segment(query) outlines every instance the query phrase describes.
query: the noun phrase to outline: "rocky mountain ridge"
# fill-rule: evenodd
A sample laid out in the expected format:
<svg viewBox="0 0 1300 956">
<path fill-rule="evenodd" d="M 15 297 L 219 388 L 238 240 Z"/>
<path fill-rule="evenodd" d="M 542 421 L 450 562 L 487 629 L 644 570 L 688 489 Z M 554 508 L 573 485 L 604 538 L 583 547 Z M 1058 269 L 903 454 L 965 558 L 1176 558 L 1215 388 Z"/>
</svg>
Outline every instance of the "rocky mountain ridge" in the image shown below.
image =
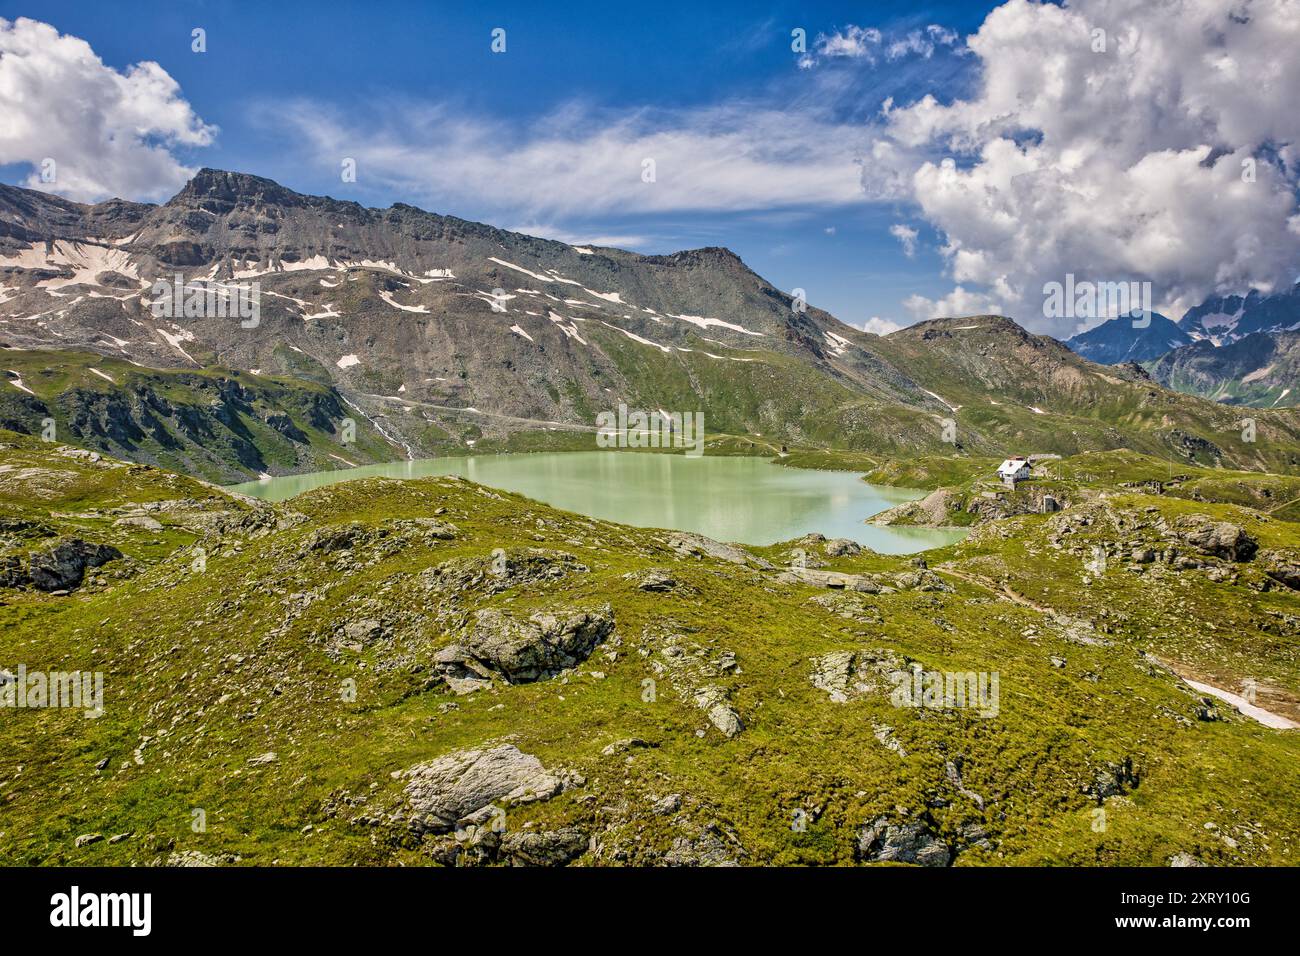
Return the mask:
<svg viewBox="0 0 1300 956">
<path fill-rule="evenodd" d="M 705 248 L 658 257 L 539 239 L 398 204 L 383 210 L 297 192 L 248 174 L 203 170 L 172 199 L 158 207 L 117 201 L 86 206 L 16 187 L 0 186 L 0 345 L 9 352 L 80 349 L 151 368 L 199 370 L 220 367 L 329 386 L 390 440 L 396 458 L 493 448 L 553 447 L 622 402 L 633 408 L 704 411 L 710 434 L 735 435 L 748 442 L 870 449 L 889 454 L 964 451 L 989 454 L 1123 447 L 1253 467 L 1290 468 L 1291 457 L 1270 445 L 1241 449 L 1224 439 L 1235 429 L 1231 413 L 1097 367 L 1004 319 L 943 320 L 880 337 L 856 329 L 770 285 L 727 249 Z M 180 277 L 183 299 L 257 282 L 261 310 L 255 320 L 171 311 L 153 285 Z M 1273 443 L 1291 443 L 1300 433 L 1300 422 L 1280 412 L 1262 428 Z M 1140 404 L 1161 408 L 1161 415 L 1102 415 Z"/>
</svg>

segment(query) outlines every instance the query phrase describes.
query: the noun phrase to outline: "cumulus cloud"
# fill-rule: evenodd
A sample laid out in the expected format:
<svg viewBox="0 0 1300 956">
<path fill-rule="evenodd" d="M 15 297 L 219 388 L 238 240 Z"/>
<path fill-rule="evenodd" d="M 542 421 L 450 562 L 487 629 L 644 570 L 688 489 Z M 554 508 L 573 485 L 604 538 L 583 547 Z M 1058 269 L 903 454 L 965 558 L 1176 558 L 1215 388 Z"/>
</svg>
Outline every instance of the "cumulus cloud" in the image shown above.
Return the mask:
<svg viewBox="0 0 1300 956">
<path fill-rule="evenodd" d="M 916 249 L 916 242 L 919 234 L 917 229 L 901 224 L 893 224 L 889 230 L 890 234 L 899 240 L 903 248 L 905 256 L 909 258 L 914 257 Z"/>
<path fill-rule="evenodd" d="M 1005 314 L 1002 303 L 986 294 L 975 290 L 968 290 L 959 285 L 950 293 L 935 300 L 916 294 L 909 296 L 903 304 L 915 321 L 937 318 L 992 314 Z"/>
<path fill-rule="evenodd" d="M 889 319 L 878 316 L 873 316 L 863 323 L 863 331 L 880 335 L 886 335 L 901 328 L 901 325 Z"/>
<path fill-rule="evenodd" d="M 740 211 L 862 203 L 859 159 L 866 133 L 809 112 L 789 112 L 737 104 L 678 111 L 601 112 L 574 105 L 527 125 L 464 114 L 442 105 L 402 103 L 374 111 L 366 121 L 340 116 L 320 103 L 301 101 L 276 105 L 267 116 L 297 132 L 321 166 L 337 169 L 342 157 L 356 158 L 359 183 L 368 177 L 407 196 L 434 203 L 471 202 L 540 221 L 613 212 L 622 214 L 682 211 Z"/>
<path fill-rule="evenodd" d="M 166 198 L 194 174 L 173 155 L 174 148 L 209 145 L 217 131 L 196 116 L 174 79 L 155 62 L 140 62 L 121 72 L 105 65 L 85 40 L 60 34 L 53 26 L 26 18 L 11 21 L 0 19 L 0 164 L 31 164 L 34 168 L 25 185 L 86 201 L 115 196 L 139 199 Z M 52 170 L 54 182 L 42 179 L 42 170 Z"/>
<path fill-rule="evenodd" d="M 1192 0 L 1156 4 L 1141 0 L 1076 0 L 1067 7 L 1012 0 L 994 10 L 967 43 L 983 71 L 976 95 L 944 104 L 929 95 L 906 107 L 885 103 L 880 134 L 866 151 L 863 185 L 869 197 L 911 200 L 944 238 L 943 251 L 956 290 L 937 302 L 915 295 L 908 306 L 917 315 L 984 310 L 995 302 L 1032 327 L 1059 334 L 1072 332 L 1076 319 L 1043 315 L 1043 285 L 1072 273 L 1081 281 L 1151 280 L 1158 309 L 1176 315 L 1210 294 L 1291 284 L 1300 261 L 1296 197 L 1300 118 L 1294 99 L 1300 88 L 1300 4 L 1283 0 Z"/>
</svg>

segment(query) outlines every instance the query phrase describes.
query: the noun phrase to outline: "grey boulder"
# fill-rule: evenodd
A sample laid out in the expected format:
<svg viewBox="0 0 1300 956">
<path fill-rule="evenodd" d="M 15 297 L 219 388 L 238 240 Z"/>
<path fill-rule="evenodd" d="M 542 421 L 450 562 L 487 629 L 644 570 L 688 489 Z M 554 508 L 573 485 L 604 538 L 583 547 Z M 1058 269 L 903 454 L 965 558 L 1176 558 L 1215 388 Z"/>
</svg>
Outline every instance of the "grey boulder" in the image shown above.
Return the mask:
<svg viewBox="0 0 1300 956">
<path fill-rule="evenodd" d="M 469 634 L 455 649 L 442 655 L 450 659 L 439 663 L 474 670 L 471 661 L 498 673 L 511 683 L 524 683 L 544 679 L 581 663 L 614 631 L 615 623 L 611 609 L 606 605 L 599 609 L 534 613 L 527 621 L 519 621 L 495 609 L 479 610 Z"/>
<path fill-rule="evenodd" d="M 490 748 L 458 751 L 408 769 L 401 775 L 409 781 L 403 790 L 412 812 L 411 827 L 418 832 L 445 832 L 454 828 L 458 822 L 488 809 L 494 804 L 507 806 L 548 799 L 561 793 L 571 781 L 565 775 L 549 772 L 537 757 L 524 753 L 510 743 Z"/>
<path fill-rule="evenodd" d="M 934 834 L 925 823 L 919 821 L 891 823 L 884 817 L 880 817 L 859 831 L 857 855 L 860 862 L 897 862 L 932 867 L 947 867 L 952 859 L 952 853 L 949 847 Z"/>
<path fill-rule="evenodd" d="M 81 585 L 86 569 L 98 567 L 108 562 L 122 557 L 122 553 L 114 547 L 90 543 L 78 538 L 67 538 L 44 550 L 32 554 L 28 563 L 27 582 L 39 590 L 46 591 L 70 590 Z"/>
</svg>

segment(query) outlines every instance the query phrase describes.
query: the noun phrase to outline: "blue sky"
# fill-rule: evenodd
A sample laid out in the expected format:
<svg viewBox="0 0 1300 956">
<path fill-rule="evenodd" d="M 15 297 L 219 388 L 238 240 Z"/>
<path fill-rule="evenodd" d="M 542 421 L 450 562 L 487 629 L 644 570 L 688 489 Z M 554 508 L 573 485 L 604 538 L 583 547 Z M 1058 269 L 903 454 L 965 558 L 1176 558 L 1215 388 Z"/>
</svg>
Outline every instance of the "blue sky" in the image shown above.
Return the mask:
<svg viewBox="0 0 1300 956">
<path fill-rule="evenodd" d="M 205 124 L 219 128 L 209 145 L 172 147 L 181 163 L 256 172 L 303 192 L 327 194 L 381 207 L 400 200 L 441 212 L 576 240 L 605 239 L 651 254 L 707 245 L 726 245 L 779 288 L 806 288 L 809 300 L 855 325 L 877 316 L 908 323 L 902 301 L 911 294 L 937 296 L 948 288 L 933 232 L 902 202 L 869 202 L 864 195 L 819 195 L 803 203 L 796 183 L 777 201 L 766 201 L 759 186 L 716 202 L 687 200 L 663 208 L 631 208 L 615 195 L 587 204 L 581 183 L 558 186 L 572 194 L 552 203 L 543 183 L 533 192 L 431 181 L 404 160 L 371 158 L 377 140 L 419 154 L 426 143 L 440 143 L 439 126 L 467 121 L 488 127 L 466 135 L 480 148 L 509 151 L 552 130 L 587 136 L 602 124 L 636 123 L 637 136 L 654 136 L 659 128 L 696 127 L 713 110 L 726 110 L 725 124 L 745 124 L 747 111 L 764 114 L 768 123 L 817 121 L 809 150 L 832 148 L 824 139 L 870 122 L 887 96 L 905 105 L 930 92 L 944 100 L 969 88 L 978 65 L 947 46 L 891 60 L 843 57 L 801 70 L 791 46 L 791 29 L 804 28 L 808 45 L 853 25 L 880 29 L 886 43 L 935 24 L 964 36 L 978 28 L 988 8 L 973 3 L 710 4 L 707 13 L 694 3 L 405 3 L 47 2 L 34 9 L 0 2 L 0 17 L 32 16 L 88 43 L 107 66 L 120 71 L 142 61 L 155 61 L 179 84 L 180 94 Z M 912 258 L 889 230 L 900 222 L 920 232 Z M 355 184 L 340 181 L 340 155 L 361 155 Z M 331 144 L 303 129 L 324 114 L 330 116 Z M 3 181 L 23 183 L 30 165 L 0 166 Z M 856 144 L 844 137 L 841 160 L 850 178 Z M 191 52 L 191 30 L 206 30 L 207 53 Z M 491 32 L 506 28 L 506 53 L 491 53 Z M 404 113 L 425 116 L 409 140 Z M 658 184 L 667 184 L 674 171 L 661 165 Z"/>
</svg>

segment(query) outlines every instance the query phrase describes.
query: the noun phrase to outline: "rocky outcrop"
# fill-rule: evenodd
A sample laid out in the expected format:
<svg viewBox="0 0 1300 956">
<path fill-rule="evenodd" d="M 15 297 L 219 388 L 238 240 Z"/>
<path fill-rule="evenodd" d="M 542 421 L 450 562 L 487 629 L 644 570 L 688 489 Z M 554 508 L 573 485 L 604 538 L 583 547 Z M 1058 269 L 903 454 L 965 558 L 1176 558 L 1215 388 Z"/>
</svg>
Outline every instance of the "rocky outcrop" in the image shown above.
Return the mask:
<svg viewBox="0 0 1300 956">
<path fill-rule="evenodd" d="M 934 591 L 943 592 L 951 591 L 951 587 L 929 569 L 919 568 L 890 575 L 882 574 L 854 574 L 795 566 L 786 569 L 775 578 L 782 584 L 805 584 L 837 590 L 844 590 L 875 594 L 904 590 Z"/>
<path fill-rule="evenodd" d="M 400 775 L 409 781 L 403 791 L 410 811 L 409 827 L 417 833 L 450 831 L 459 823 L 498 805 L 502 808 L 552 798 L 580 781 L 570 775 L 548 771 L 535 756 L 524 753 L 511 743 L 490 748 L 458 751 L 408 769 Z"/>
<path fill-rule="evenodd" d="M 771 570 L 775 567 L 770 562 L 734 545 L 722 543 L 698 534 L 682 532 L 670 534 L 666 543 L 682 556 L 702 556 L 714 558 L 736 564 L 755 567 L 765 570 Z"/>
<path fill-rule="evenodd" d="M 855 556 L 861 553 L 862 549 L 858 543 L 848 538 L 835 538 L 827 541 L 824 547 L 826 554 L 831 557 Z"/>
<path fill-rule="evenodd" d="M 122 553 L 112 546 L 92 543 L 71 536 L 30 554 L 25 561 L 18 555 L 11 555 L 0 558 L 0 587 L 30 587 L 47 592 L 69 591 L 80 586 L 87 570 L 124 557 Z"/>
<path fill-rule="evenodd" d="M 590 845 L 590 840 L 586 833 L 575 827 L 567 827 L 553 831 L 542 831 L 526 830 L 507 834 L 501 841 L 499 857 L 511 865 L 547 867 L 564 866 L 586 853 Z"/>
<path fill-rule="evenodd" d="M 859 594 L 841 590 L 816 595 L 809 599 L 810 603 L 844 619 L 861 623 L 880 623 L 881 615 L 877 607 Z"/>
<path fill-rule="evenodd" d="M 478 591 L 488 595 L 494 595 L 525 585 L 558 581 L 569 575 L 589 573 L 589 568 L 569 552 L 536 548 L 498 549 L 489 555 L 451 559 L 421 573 L 421 582 L 426 588 L 454 597 L 468 591 Z"/>
<path fill-rule="evenodd" d="M 672 866 L 730 867 L 740 865 L 740 859 L 748 854 L 734 835 L 715 823 L 709 823 L 694 837 L 681 836 L 675 839 L 671 848 L 663 858 L 665 864 Z"/>
<path fill-rule="evenodd" d="M 705 712 L 713 726 L 729 738 L 734 737 L 744 729 L 744 725 L 739 715 L 730 703 L 728 693 L 724 688 L 714 685 L 710 685 L 697 689 L 693 695 L 694 704 Z"/>
<path fill-rule="evenodd" d="M 634 573 L 625 576 L 632 579 L 639 590 L 650 592 L 665 592 L 670 591 L 677 587 L 677 582 L 668 570 L 660 568 L 652 568 L 638 574 Z"/>
<path fill-rule="evenodd" d="M 1190 515 L 1179 519 L 1174 526 L 1174 532 L 1181 541 L 1207 555 L 1231 561 L 1249 561 L 1257 552 L 1258 542 L 1240 526 L 1224 521 L 1216 521 L 1204 515 Z"/>
<path fill-rule="evenodd" d="M 891 507 L 868 519 L 868 523 L 881 526 L 895 525 L 933 527 L 944 527 L 954 524 L 953 514 L 961 511 L 963 504 L 961 496 L 952 488 L 940 488 L 930 493 L 920 500 L 907 502 Z"/>
<path fill-rule="evenodd" d="M 1139 785 L 1141 774 L 1135 768 L 1131 757 L 1121 761 L 1108 763 L 1096 769 L 1091 782 L 1080 789 L 1100 803 L 1111 797 L 1125 794 Z"/>
<path fill-rule="evenodd" d="M 514 684 L 546 679 L 585 661 L 592 651 L 614 631 L 615 621 L 610 607 L 606 605 L 596 610 L 567 610 L 534 613 L 527 621 L 519 621 L 496 609 L 479 610 L 469 633 L 457 644 L 442 649 L 437 656 L 437 669 L 448 681 L 487 680 L 495 674 Z"/>
<path fill-rule="evenodd" d="M 914 662 L 888 648 L 860 651 L 838 651 L 813 659 L 810 679 L 814 687 L 826 692 L 832 701 L 841 703 L 873 693 L 886 691 L 899 674 L 909 673 Z"/>
<path fill-rule="evenodd" d="M 844 589 L 869 593 L 879 593 L 881 588 L 874 578 L 868 575 L 821 570 L 804 567 L 790 567 L 777 576 L 776 581 L 786 584 L 807 584 L 834 589 Z"/>
<path fill-rule="evenodd" d="M 1293 590 L 1300 590 L 1300 562 L 1293 555 L 1277 550 L 1269 550 L 1259 553 L 1258 560 L 1269 578 Z"/>
<path fill-rule="evenodd" d="M 863 863 L 886 862 L 904 863 L 930 867 L 947 867 L 954 857 L 951 848 L 937 836 L 926 821 L 892 822 L 882 815 L 859 831 L 856 849 L 856 859 Z"/>
</svg>

